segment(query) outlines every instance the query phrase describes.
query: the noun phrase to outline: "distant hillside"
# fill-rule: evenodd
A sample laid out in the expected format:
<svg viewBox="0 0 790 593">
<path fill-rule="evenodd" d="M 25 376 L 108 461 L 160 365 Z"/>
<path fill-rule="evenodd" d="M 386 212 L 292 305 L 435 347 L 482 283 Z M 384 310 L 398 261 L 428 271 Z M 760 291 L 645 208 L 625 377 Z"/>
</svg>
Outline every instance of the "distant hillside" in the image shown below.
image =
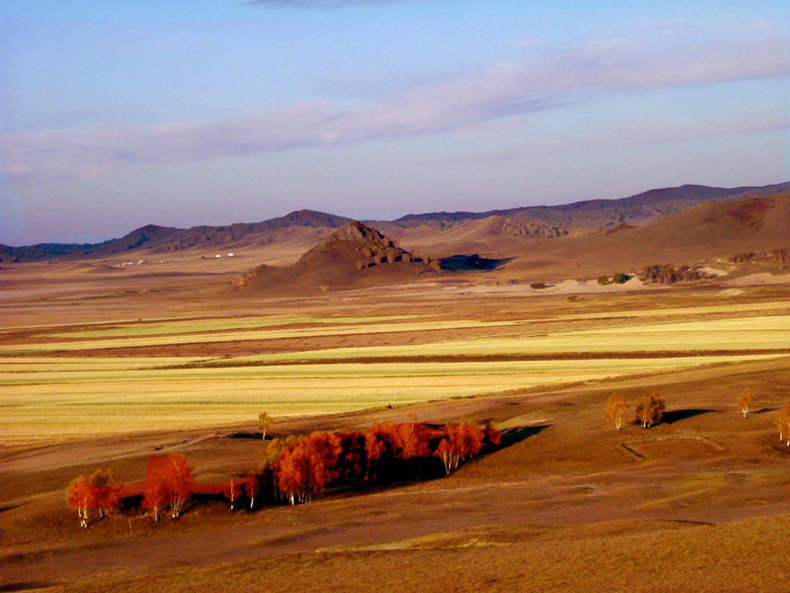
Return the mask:
<svg viewBox="0 0 790 593">
<path fill-rule="evenodd" d="M 601 274 L 611 274 L 614 270 L 635 271 L 651 264 L 689 264 L 716 259 L 728 260 L 736 254 L 767 251 L 790 246 L 790 193 L 768 197 L 741 197 L 731 201 L 704 203 L 680 213 L 665 217 L 649 225 L 641 227 L 624 227 L 579 236 L 563 241 L 545 241 L 522 253 L 509 267 L 509 272 L 521 277 L 536 279 L 594 278 Z"/>
<path fill-rule="evenodd" d="M 226 226 L 198 226 L 185 229 L 148 225 L 135 230 L 123 237 L 98 244 L 83 245 L 42 244 L 26 247 L 9 247 L 0 245 L 0 262 L 41 261 L 51 259 L 73 259 L 87 257 L 105 257 L 124 254 L 138 250 L 145 250 L 155 253 L 160 253 L 203 248 L 236 248 L 257 243 L 262 244 L 271 240 L 278 231 L 295 228 L 337 228 L 349 222 L 349 218 L 308 210 L 294 211 L 286 216 L 255 223 L 239 223 Z"/>
<path fill-rule="evenodd" d="M 520 250 L 524 247 L 517 241 L 511 245 L 510 239 L 546 239 L 623 226 L 640 227 L 704 203 L 735 199 L 739 197 L 771 197 L 790 190 L 790 183 L 760 187 L 716 188 L 695 185 L 653 190 L 619 200 L 592 200 L 557 206 L 537 206 L 482 212 L 444 212 L 408 215 L 391 222 L 383 221 L 370 224 L 381 228 L 390 235 L 427 250 L 438 243 L 444 255 Z M 224 226 L 199 226 L 186 229 L 148 225 L 133 231 L 124 237 L 97 244 L 43 244 L 21 247 L 0 246 L 0 263 L 108 257 L 128 254 L 132 257 L 190 250 L 227 250 L 256 247 L 287 241 L 299 250 L 350 222 L 349 218 L 308 210 L 300 210 L 281 217 L 254 223 L 240 223 Z"/>
<path fill-rule="evenodd" d="M 500 216 L 517 221 L 527 221 L 561 229 L 600 229 L 623 224 L 631 226 L 643 226 L 667 216 L 681 212 L 705 202 L 728 200 L 743 196 L 771 196 L 790 191 L 790 182 L 782 184 L 759 187 L 717 188 L 695 185 L 651 190 L 637 195 L 621 199 L 605 199 L 591 200 L 556 206 L 533 206 L 503 210 L 492 210 L 480 213 L 466 212 L 411 214 L 398 219 L 394 223 L 408 228 L 423 225 L 435 225 L 446 226 L 472 219 L 482 219 L 494 216 Z"/>
<path fill-rule="evenodd" d="M 294 265 L 282 267 L 260 266 L 237 278 L 233 283 L 233 291 L 271 291 L 282 293 L 310 294 L 319 291 L 338 290 L 359 287 L 385 285 L 418 280 L 423 275 L 436 273 L 437 264 L 401 249 L 395 242 L 375 229 L 359 222 L 349 222 L 325 240 L 308 251 Z"/>
</svg>

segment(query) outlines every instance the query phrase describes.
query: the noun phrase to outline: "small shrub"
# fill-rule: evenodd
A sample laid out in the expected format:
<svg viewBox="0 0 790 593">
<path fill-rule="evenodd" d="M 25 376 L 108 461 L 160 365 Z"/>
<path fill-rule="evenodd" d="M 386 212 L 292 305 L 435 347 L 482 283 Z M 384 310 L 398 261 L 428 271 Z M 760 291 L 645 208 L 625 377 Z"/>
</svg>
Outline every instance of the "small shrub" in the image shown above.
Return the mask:
<svg viewBox="0 0 790 593">
<path fill-rule="evenodd" d="M 623 284 L 627 282 L 630 278 L 630 276 L 629 275 L 622 272 L 615 272 L 613 276 L 613 283 L 619 284 Z"/>
</svg>

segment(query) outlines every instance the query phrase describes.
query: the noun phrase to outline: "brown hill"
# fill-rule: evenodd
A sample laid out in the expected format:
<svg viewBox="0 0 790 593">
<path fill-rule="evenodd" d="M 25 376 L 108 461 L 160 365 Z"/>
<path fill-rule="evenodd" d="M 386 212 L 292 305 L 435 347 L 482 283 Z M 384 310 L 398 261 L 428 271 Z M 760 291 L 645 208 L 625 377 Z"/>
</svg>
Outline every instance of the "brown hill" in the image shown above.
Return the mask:
<svg viewBox="0 0 790 593">
<path fill-rule="evenodd" d="M 422 258 L 400 248 L 395 242 L 378 231 L 360 222 L 349 222 L 325 240 L 308 251 L 294 265 L 283 267 L 274 267 L 262 265 L 234 280 L 232 289 L 236 291 L 271 291 L 281 293 L 307 293 L 392 284 L 418 281 L 423 275 L 436 273 L 431 266 L 431 260 Z"/>
<path fill-rule="evenodd" d="M 185 229 L 152 225 L 147 225 L 131 232 L 123 237 L 96 244 L 42 244 L 25 247 L 9 247 L 0 245 L 0 262 L 41 261 L 51 259 L 74 259 L 120 255 L 135 251 L 159 254 L 194 249 L 234 249 L 265 244 L 284 239 L 290 239 L 301 230 L 323 230 L 325 235 L 349 222 L 348 218 L 310 210 L 299 210 L 285 216 L 254 223 L 239 223 L 223 226 L 211 226 L 203 225 Z M 289 234 L 285 231 L 296 231 Z"/>
<path fill-rule="evenodd" d="M 564 229 L 599 229 L 622 224 L 633 226 L 644 226 L 666 216 L 681 212 L 705 202 L 729 200 L 744 196 L 762 197 L 775 195 L 790 191 L 790 183 L 758 187 L 719 188 L 696 185 L 685 185 L 680 187 L 655 189 L 622 199 L 599 199 L 554 206 L 533 206 L 502 210 L 493 210 L 481 213 L 467 212 L 438 212 L 405 216 L 393 222 L 407 228 L 428 224 L 449 226 L 471 219 L 481 219 L 497 216 Z"/>
<path fill-rule="evenodd" d="M 627 198 L 612 200 L 593 200 L 557 206 L 536 206 L 484 212 L 445 212 L 409 215 L 392 222 L 381 221 L 372 223 L 394 237 L 417 237 L 412 243 L 430 247 L 426 234 L 447 231 L 461 225 L 497 217 L 512 221 L 489 233 L 527 238 L 542 238 L 564 236 L 568 231 L 591 230 L 613 227 L 620 225 L 643 226 L 669 215 L 683 211 L 705 202 L 727 200 L 745 196 L 774 196 L 790 190 L 790 183 L 758 187 L 718 188 L 694 185 L 653 190 Z M 334 230 L 349 222 L 349 218 L 308 210 L 299 210 L 285 216 L 254 223 L 240 223 L 223 226 L 198 226 L 186 229 L 148 225 L 134 231 L 123 237 L 96 244 L 43 244 L 19 247 L 0 246 L 0 262 L 17 262 L 107 257 L 135 252 L 136 257 L 189 250 L 202 251 L 252 249 L 285 241 L 293 243 L 281 261 L 291 261 L 305 246 L 327 237 Z M 485 241 L 495 240 L 488 236 Z"/>
<path fill-rule="evenodd" d="M 591 234 L 553 241 L 535 242 L 529 252 L 522 252 L 509 267 L 509 272 L 528 277 L 555 280 L 570 278 L 589 278 L 611 273 L 615 270 L 636 271 L 648 265 L 659 263 L 697 263 L 718 258 L 728 259 L 738 253 L 764 251 L 788 246 L 790 222 L 790 192 L 772 197 L 743 197 L 729 202 L 710 202 L 665 218 L 645 227 L 623 227 L 616 232 L 601 231 Z"/>
</svg>

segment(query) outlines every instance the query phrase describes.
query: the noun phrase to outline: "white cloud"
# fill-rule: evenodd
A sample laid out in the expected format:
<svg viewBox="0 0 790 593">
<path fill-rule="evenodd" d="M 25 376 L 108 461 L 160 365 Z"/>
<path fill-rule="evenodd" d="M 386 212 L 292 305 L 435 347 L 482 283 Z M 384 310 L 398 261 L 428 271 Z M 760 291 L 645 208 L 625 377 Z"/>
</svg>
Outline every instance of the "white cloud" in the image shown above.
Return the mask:
<svg viewBox="0 0 790 593">
<path fill-rule="evenodd" d="M 584 154 L 597 151 L 636 147 L 657 144 L 683 143 L 712 138 L 745 134 L 785 132 L 790 131 L 790 117 L 786 112 L 764 111 L 741 113 L 738 117 L 726 120 L 695 122 L 686 122 L 651 120 L 631 122 L 626 126 L 618 126 L 609 128 L 605 137 L 599 134 L 594 136 L 584 135 L 578 136 L 571 140 L 557 139 L 536 145 L 525 146 L 517 149 L 497 151 L 484 151 L 433 161 L 429 164 L 467 164 L 493 162 L 505 162 L 537 159 L 560 155 L 565 156 Z"/>
<path fill-rule="evenodd" d="M 340 108 L 323 103 L 303 103 L 283 112 L 259 114 L 213 123 L 186 122 L 142 128 L 122 127 L 94 127 L 50 130 L 0 136 L 0 156 L 6 176 L 19 183 L 37 183 L 54 180 L 100 176 L 120 166 L 148 163 L 165 164 L 247 154 L 284 151 L 300 147 L 326 147 L 390 137 L 413 136 L 459 130 L 506 117 L 560 107 L 586 95 L 781 77 L 790 73 L 790 63 L 779 41 L 764 40 L 698 45 L 672 46 L 662 51 L 625 39 L 591 42 L 550 58 L 494 64 L 485 72 L 424 87 L 364 107 Z"/>
</svg>

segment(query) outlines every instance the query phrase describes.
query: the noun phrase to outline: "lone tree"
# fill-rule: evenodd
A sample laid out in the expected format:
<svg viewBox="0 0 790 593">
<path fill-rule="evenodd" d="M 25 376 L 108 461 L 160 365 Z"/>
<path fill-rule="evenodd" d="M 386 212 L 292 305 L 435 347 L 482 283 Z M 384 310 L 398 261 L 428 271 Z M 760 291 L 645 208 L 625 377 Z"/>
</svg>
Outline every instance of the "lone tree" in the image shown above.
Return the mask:
<svg viewBox="0 0 790 593">
<path fill-rule="evenodd" d="M 266 412 L 259 414 L 258 420 L 259 422 L 259 427 L 262 432 L 262 439 L 265 440 L 266 436 L 267 429 L 275 422 L 273 418 Z"/>
<path fill-rule="evenodd" d="M 636 411 L 637 420 L 640 422 L 643 428 L 649 428 L 654 424 L 660 423 L 665 407 L 664 399 L 656 395 L 647 395 L 642 397 L 637 406 Z"/>
<path fill-rule="evenodd" d="M 740 395 L 737 400 L 736 404 L 743 414 L 743 417 L 746 418 L 749 409 L 754 397 L 750 389 L 746 388 Z"/>
<path fill-rule="evenodd" d="M 779 412 L 775 418 L 775 423 L 779 432 L 779 437 L 780 441 L 785 441 L 788 447 L 790 447 L 790 401 L 785 404 L 785 405 Z"/>
<path fill-rule="evenodd" d="M 624 424 L 627 408 L 627 401 L 625 397 L 618 393 L 612 393 L 607 402 L 605 417 L 607 423 L 614 424 L 616 429 L 620 430 Z"/>
</svg>

